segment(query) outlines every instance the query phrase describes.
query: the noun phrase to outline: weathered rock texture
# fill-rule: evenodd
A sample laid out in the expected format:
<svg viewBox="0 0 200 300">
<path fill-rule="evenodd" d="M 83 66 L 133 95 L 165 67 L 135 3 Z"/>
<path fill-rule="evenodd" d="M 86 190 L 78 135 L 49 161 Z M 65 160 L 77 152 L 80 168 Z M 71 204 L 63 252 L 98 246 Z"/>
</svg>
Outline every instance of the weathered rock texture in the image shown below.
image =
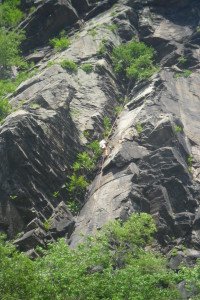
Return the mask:
<svg viewBox="0 0 200 300">
<path fill-rule="evenodd" d="M 12 239 L 19 232 L 25 232 L 15 241 L 22 251 L 30 251 L 34 257 L 33 247 L 38 244 L 43 245 L 61 236 L 66 236 L 73 247 L 83 238 L 81 234 L 90 234 L 107 222 L 115 218 L 125 219 L 136 210 L 152 213 L 158 225 L 158 240 L 161 245 L 166 247 L 171 243 L 179 245 L 184 242 L 191 248 L 200 249 L 200 211 L 199 207 L 200 195 L 200 139 L 199 52 L 200 34 L 198 29 L 200 9 L 199 1 L 168 1 L 167 6 L 165 1 L 127 1 L 119 0 L 113 7 L 114 1 L 102 1 L 96 5 L 85 1 L 82 10 L 79 1 L 45 1 L 39 5 L 37 9 L 21 26 L 26 29 L 28 36 L 26 50 L 42 45 L 55 33 L 68 25 L 71 39 L 71 47 L 60 53 L 55 53 L 48 47 L 38 49 L 37 58 L 39 73 L 22 84 L 13 95 L 10 102 L 17 110 L 7 117 L 0 129 L 0 229 L 8 233 Z M 70 172 L 70 167 L 74 160 L 78 151 L 82 151 L 87 140 L 84 134 L 85 130 L 89 131 L 91 139 L 102 137 L 102 124 L 104 116 L 109 116 L 113 122 L 115 118 L 114 107 L 119 105 L 119 98 L 125 98 L 127 91 L 120 78 L 116 77 L 113 71 L 109 53 L 113 47 L 134 37 L 154 47 L 157 51 L 156 59 L 161 69 L 147 82 L 141 82 L 131 88 L 125 108 L 116 121 L 109 143 L 111 153 L 104 163 L 102 173 L 97 175 L 90 187 L 83 208 L 75 219 L 67 208 L 67 197 L 63 186 Z M 78 72 L 69 74 L 59 64 L 64 59 L 74 59 L 79 67 Z M 93 64 L 94 71 L 87 75 L 80 67 L 83 62 Z M 99 54 L 103 39 L 106 40 L 107 53 Z M 81 17 L 86 21 L 79 23 L 79 30 L 75 24 Z M 185 69 L 191 69 L 191 75 L 186 77 Z M 110 24 L 117 24 L 115 31 L 110 29 Z M 47 61 L 54 61 L 54 65 L 49 67 Z M 180 57 L 187 58 L 181 65 Z M 138 133 L 138 126 L 143 129 Z M 38 34 L 38 23 L 41 29 Z M 95 27 L 95 35 L 91 32 Z"/>
</svg>

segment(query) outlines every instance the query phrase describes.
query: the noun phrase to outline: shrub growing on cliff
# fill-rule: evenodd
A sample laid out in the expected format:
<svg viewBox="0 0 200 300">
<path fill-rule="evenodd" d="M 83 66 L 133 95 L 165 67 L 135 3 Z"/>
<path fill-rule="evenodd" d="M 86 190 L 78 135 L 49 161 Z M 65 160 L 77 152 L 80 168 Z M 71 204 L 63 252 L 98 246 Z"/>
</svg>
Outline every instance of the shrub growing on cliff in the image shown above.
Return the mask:
<svg viewBox="0 0 200 300">
<path fill-rule="evenodd" d="M 113 49 L 112 55 L 112 59 L 114 67 L 115 72 L 121 76 L 128 79 L 139 80 L 148 78 L 157 70 L 153 63 L 154 51 L 152 47 L 149 47 L 142 42 L 132 41 L 121 45 Z"/>
<path fill-rule="evenodd" d="M 0 99 L 0 122 L 9 114 L 11 110 L 11 106 L 8 101 L 7 99 Z"/>
<path fill-rule="evenodd" d="M 77 64 L 72 60 L 63 60 L 60 64 L 62 68 L 63 68 L 69 72 L 75 72 L 73 73 L 77 72 L 78 68 Z"/>
<path fill-rule="evenodd" d="M 103 128 L 104 130 L 103 135 L 105 138 L 108 137 L 111 131 L 112 126 L 111 121 L 109 118 L 110 117 L 104 117 L 103 122 Z"/>
<path fill-rule="evenodd" d="M 82 65 L 81 68 L 82 70 L 88 74 L 92 72 L 93 71 L 93 67 L 92 64 L 86 63 Z"/>
<path fill-rule="evenodd" d="M 57 51 L 62 51 L 66 49 L 70 46 L 70 42 L 69 38 L 65 37 L 61 36 L 63 37 L 58 38 L 54 38 L 50 40 L 50 45 Z"/>
<path fill-rule="evenodd" d="M 77 158 L 74 164 L 73 165 L 73 169 L 75 172 L 83 170 L 84 171 L 90 171 L 94 169 L 94 162 L 91 158 L 88 153 L 84 151 L 84 152 L 78 154 L 77 157 Z"/>
</svg>

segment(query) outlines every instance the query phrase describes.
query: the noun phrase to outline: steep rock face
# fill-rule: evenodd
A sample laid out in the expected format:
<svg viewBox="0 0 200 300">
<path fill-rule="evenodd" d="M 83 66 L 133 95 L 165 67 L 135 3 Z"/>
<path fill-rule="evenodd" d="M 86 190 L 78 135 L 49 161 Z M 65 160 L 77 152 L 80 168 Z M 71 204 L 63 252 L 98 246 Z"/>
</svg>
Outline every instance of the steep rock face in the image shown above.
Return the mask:
<svg viewBox="0 0 200 300">
<path fill-rule="evenodd" d="M 26 33 L 27 38 L 23 46 L 27 50 L 31 49 L 34 47 L 39 46 L 43 44 L 49 40 L 53 33 L 57 33 L 61 30 L 66 26 L 70 26 L 78 21 L 79 17 L 75 9 L 72 5 L 70 1 L 64 0 L 66 1 L 54 0 L 48 0 L 41 4 L 37 8 L 21 25 L 21 27 Z"/>
<path fill-rule="evenodd" d="M 22 29 L 26 34 L 26 39 L 23 43 L 23 50 L 26 51 L 33 49 L 38 46 L 42 46 L 49 41 L 49 39 L 58 34 L 62 29 L 69 31 L 69 32 L 78 28 L 79 29 L 84 24 L 84 19 L 88 20 L 102 12 L 110 8 L 117 0 L 105 0 L 98 3 L 89 3 L 88 0 L 46 0 L 44 1 L 22 1 L 22 9 L 26 10 L 32 6 L 30 5 L 34 5 L 35 9 L 20 25 L 20 29 Z"/>
<path fill-rule="evenodd" d="M 139 33 L 144 41 L 154 46 L 158 52 L 158 58 L 164 69 L 155 77 L 150 84 L 140 84 L 133 89 L 130 96 L 130 101 L 118 119 L 116 128 L 110 141 L 111 153 L 103 166 L 103 171 L 95 180 L 91 187 L 90 194 L 84 207 L 77 218 L 76 228 L 71 240 L 72 247 L 83 239 L 84 234 L 90 234 L 107 222 L 115 218 L 126 219 L 133 211 L 143 211 L 150 212 L 157 221 L 158 229 L 158 241 L 165 246 L 174 238 L 173 243 L 185 242 L 199 249 L 199 229 L 196 225 L 197 212 L 199 205 L 199 181 L 198 177 L 199 161 L 199 111 L 200 107 L 198 87 L 199 83 L 199 73 L 198 69 L 199 59 L 199 54 L 198 42 L 193 37 L 199 34 L 195 33 L 198 22 L 199 5 L 195 1 L 191 3 L 190 9 L 193 13 L 193 19 L 188 12 L 188 5 L 185 9 L 186 2 L 179 1 L 179 5 L 173 8 L 165 9 L 149 6 L 150 2 L 144 1 L 146 6 L 139 9 Z M 181 74 L 181 70 L 189 66 L 193 68 L 191 76 Z M 183 68 L 178 62 L 178 57 L 186 55 L 187 59 Z M 161 2 L 151 1 L 151 5 L 158 4 L 162 6 Z M 142 129 L 140 134 L 136 131 L 139 124 Z M 193 161 L 193 165 L 188 166 L 191 156 Z M 180 5 L 184 7 L 182 10 L 177 10 Z"/>
<path fill-rule="evenodd" d="M 42 223 L 53 217 L 55 209 L 62 200 L 66 201 L 66 194 L 61 193 L 58 197 L 53 193 L 60 190 L 70 172 L 70 168 L 78 152 L 82 150 L 85 143 L 84 131 L 88 130 L 93 138 L 97 138 L 102 131 L 102 120 L 107 115 L 114 115 L 113 107 L 117 105 L 117 101 L 121 96 L 120 88 L 109 64 L 104 59 L 100 59 L 96 54 L 101 44 L 101 38 L 94 39 L 88 32 L 92 24 L 88 23 L 82 30 L 79 36 L 75 37 L 70 48 L 62 53 L 50 55 L 55 64 L 49 68 L 47 64 L 49 53 L 44 59 L 39 73 L 19 86 L 10 102 L 16 111 L 8 116 L 1 128 L 1 181 L 0 196 L 2 200 L 0 218 L 1 230 L 5 231 L 12 237 L 22 230 L 30 231 L 30 223 L 34 219 L 40 228 Z M 60 62 L 66 58 L 76 60 L 79 65 L 78 73 L 70 74 L 60 66 Z M 85 73 L 80 67 L 82 61 L 91 63 L 95 70 L 90 74 Z M 115 33 L 103 28 L 104 34 L 118 45 L 120 40 Z M 110 21 L 110 13 L 107 13 L 101 23 Z M 28 247 L 23 243 L 22 249 L 28 249 L 33 243 L 28 242 Z M 69 212 L 69 218 L 72 222 L 72 216 Z M 31 231 L 31 237 L 36 232 Z M 39 228 L 40 240 L 42 235 Z"/>
<path fill-rule="evenodd" d="M 7 117 L 0 129 L 0 230 L 7 232 L 12 239 L 18 232 L 25 232 L 15 241 L 22 251 L 30 251 L 34 257 L 33 247 L 38 244 L 43 245 L 61 236 L 71 237 L 71 246 L 82 240 L 81 233 L 89 234 L 102 227 L 106 222 L 115 218 L 126 219 L 133 211 L 146 211 L 153 215 L 158 225 L 158 241 L 166 247 L 173 238 L 175 244 L 186 242 L 190 246 L 199 249 L 200 237 L 199 190 L 200 171 L 199 110 L 199 35 L 198 28 L 200 6 L 197 1 L 169 1 L 174 6 L 166 5 L 166 1 L 120 1 L 112 7 L 116 1 L 103 1 L 95 5 L 86 3 L 84 12 L 80 12 L 80 1 L 46 1 L 22 24 L 28 33 L 27 49 L 43 43 L 53 34 L 66 26 L 72 26 L 81 16 L 86 21 L 74 35 L 75 26 L 69 32 L 71 43 L 70 48 L 60 53 L 53 53 L 47 46 L 37 58 L 39 73 L 22 84 L 11 98 L 11 104 L 17 110 Z M 102 124 L 104 116 L 109 116 L 115 124 L 109 143 L 111 153 L 104 162 L 102 172 L 97 175 L 90 187 L 83 208 L 75 219 L 66 206 L 67 198 L 64 185 L 77 152 L 82 151 L 87 140 L 83 132 L 88 131 L 91 139 L 101 139 L 103 129 Z M 110 56 L 104 49 L 103 57 L 98 53 L 105 41 L 108 52 L 115 46 L 135 37 L 153 46 L 157 50 L 156 58 L 161 70 L 146 82 L 141 82 L 134 86 L 128 96 L 129 100 L 116 122 L 114 107 L 119 105 L 118 99 L 125 97 L 127 90 L 113 72 Z M 73 59 L 79 66 L 77 73 L 69 73 L 60 66 L 62 59 Z M 81 68 L 82 63 L 91 63 L 94 71 L 87 75 Z M 39 35 L 34 24 L 38 23 L 38 17 L 42 23 Z M 179 60 L 180 56 L 188 58 L 182 65 Z M 110 30 L 110 24 L 116 24 L 116 29 Z M 51 12 L 45 9 L 46 5 L 51 5 Z M 185 73 L 184 69 L 191 69 L 192 74 Z M 45 12 L 49 16 L 41 17 L 40 13 Z M 49 60 L 55 63 L 51 66 L 47 65 Z M 58 11 L 63 16 L 56 15 Z M 68 17 L 69 12 L 73 17 Z"/>
<path fill-rule="evenodd" d="M 188 102 L 183 101 L 183 92 L 187 90 L 184 95 L 186 99 L 191 82 L 196 83 L 192 79 L 196 74 L 187 79 L 179 78 L 172 83 L 173 77 L 170 71 L 162 71 L 150 86 L 146 85 L 137 92 L 132 91 L 134 97 L 127 105 L 126 109 L 118 119 L 115 132 L 110 142 L 111 152 L 103 167 L 103 173 L 98 176 L 92 186 L 89 198 L 77 219 L 77 226 L 72 240 L 75 244 L 79 239 L 79 232 L 90 233 L 97 228 L 101 227 L 104 223 L 114 218 L 126 219 L 133 211 L 144 211 L 149 212 L 156 218 L 159 230 L 158 235 L 159 241 L 166 246 L 171 236 L 185 239 L 185 242 L 197 244 L 193 238 L 193 227 L 196 210 L 199 205 L 199 184 L 194 181 L 188 165 L 188 157 L 192 154 L 198 166 L 199 157 L 194 154 L 199 152 L 198 133 L 198 121 L 190 111 L 199 110 L 199 104 L 190 96 L 191 105 L 188 109 Z M 142 128 L 142 132 L 138 134 L 137 129 L 138 123 Z M 155 90 L 161 85 L 159 93 Z M 184 91 L 184 86 L 188 87 Z"/>
</svg>

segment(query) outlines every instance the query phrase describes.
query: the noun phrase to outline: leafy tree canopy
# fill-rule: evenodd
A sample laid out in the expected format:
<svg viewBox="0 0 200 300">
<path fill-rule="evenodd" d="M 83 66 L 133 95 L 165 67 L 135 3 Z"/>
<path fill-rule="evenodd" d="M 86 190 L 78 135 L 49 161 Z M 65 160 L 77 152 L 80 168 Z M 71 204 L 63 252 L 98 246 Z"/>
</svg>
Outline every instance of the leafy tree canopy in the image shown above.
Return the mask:
<svg viewBox="0 0 200 300">
<path fill-rule="evenodd" d="M 17 33 L 14 31 L 8 31 L 2 28 L 0 28 L 0 67 L 6 68 L 7 67 L 14 65 L 19 65 L 23 62 L 20 56 L 20 46 L 22 39 L 23 41 L 24 35 L 21 33 Z"/>
<path fill-rule="evenodd" d="M 18 7 L 20 3 L 20 0 L 6 0 L 1 4 L 0 5 L 0 27 L 13 27 L 17 25 L 22 19 L 23 18 L 23 14 L 21 10 Z"/>
<path fill-rule="evenodd" d="M 56 243 L 50 245 L 47 250 L 37 250 L 42 252 L 42 256 L 33 261 L 23 254 L 16 251 L 16 249 L 2 238 L 0 242 L 0 292 L 2 300 L 25 300 L 29 299 L 38 300 L 75 300 L 80 299 L 85 300 L 94 300 L 98 299 L 111 300 L 109 299 L 120 300 L 128 299 L 135 300 L 176 300 L 181 298 L 177 289 L 177 283 L 184 279 L 188 281 L 188 285 L 191 281 L 198 291 L 199 285 L 200 265 L 193 269 L 183 268 L 179 275 L 167 268 L 166 260 L 160 255 L 151 251 L 146 251 L 146 246 L 150 245 L 155 229 L 155 225 L 150 215 L 144 214 L 133 214 L 127 222 L 122 225 L 120 221 L 115 221 L 108 225 L 99 233 L 94 237 L 89 237 L 85 243 L 79 245 L 76 249 L 70 249 L 63 239 Z"/>
</svg>

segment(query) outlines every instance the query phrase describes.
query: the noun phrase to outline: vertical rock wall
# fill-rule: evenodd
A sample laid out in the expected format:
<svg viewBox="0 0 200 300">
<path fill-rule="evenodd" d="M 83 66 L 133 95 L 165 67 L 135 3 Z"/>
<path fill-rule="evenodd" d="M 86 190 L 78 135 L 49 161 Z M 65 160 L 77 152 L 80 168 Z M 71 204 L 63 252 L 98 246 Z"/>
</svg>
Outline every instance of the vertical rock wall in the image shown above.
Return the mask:
<svg viewBox="0 0 200 300">
<path fill-rule="evenodd" d="M 11 98 L 11 103 L 16 110 L 6 118 L 0 129 L 0 229 L 8 233 L 12 238 L 19 232 L 25 232 L 16 242 L 24 251 L 32 249 L 36 244 L 43 244 L 59 236 L 65 235 L 69 238 L 72 232 L 71 243 L 74 247 L 81 239 L 81 233 L 89 234 L 102 227 L 104 223 L 115 218 L 126 219 L 133 211 L 146 211 L 153 215 L 158 225 L 158 241 L 166 247 L 173 238 L 176 242 L 185 241 L 190 246 L 199 248 L 200 231 L 199 224 L 199 148 L 200 144 L 199 99 L 199 8 L 198 1 L 172 1 L 166 6 L 164 1 L 103 1 L 95 5 L 86 1 L 82 10 L 79 1 L 44 1 L 20 26 L 27 31 L 27 43 L 23 47 L 27 50 L 39 45 L 37 58 L 39 70 L 38 74 L 21 84 Z M 77 153 L 83 149 L 87 141 L 84 132 L 89 131 L 92 139 L 101 138 L 103 129 L 103 118 L 108 115 L 113 122 L 115 118 L 114 106 L 119 105 L 119 99 L 124 98 L 127 92 L 120 79 L 114 75 L 109 52 L 114 47 L 133 38 L 141 40 L 156 48 L 156 59 L 160 69 L 148 82 L 141 82 L 131 88 L 128 102 L 116 122 L 109 144 L 111 152 L 104 164 L 102 174 L 98 174 L 89 189 L 84 207 L 75 219 L 66 207 L 67 199 L 65 193 L 56 196 L 55 192 L 62 189 Z M 67 29 L 71 40 L 69 49 L 56 54 L 48 47 L 43 47 L 49 38 L 63 28 Z M 78 65 L 77 73 L 69 73 L 60 66 L 62 59 L 73 59 Z M 88 75 L 81 68 L 82 63 L 91 63 L 94 71 Z M 106 39 L 107 52 L 100 56 L 99 50 Z M 183 66 L 180 62 L 181 56 L 187 58 Z M 109 26 L 113 24 L 117 27 L 113 31 Z M 50 217 L 52 223 L 45 227 Z M 36 24 L 40 24 L 40 35 Z M 55 63 L 51 67 L 49 61 Z M 189 69 L 191 73 L 184 73 Z"/>
</svg>

